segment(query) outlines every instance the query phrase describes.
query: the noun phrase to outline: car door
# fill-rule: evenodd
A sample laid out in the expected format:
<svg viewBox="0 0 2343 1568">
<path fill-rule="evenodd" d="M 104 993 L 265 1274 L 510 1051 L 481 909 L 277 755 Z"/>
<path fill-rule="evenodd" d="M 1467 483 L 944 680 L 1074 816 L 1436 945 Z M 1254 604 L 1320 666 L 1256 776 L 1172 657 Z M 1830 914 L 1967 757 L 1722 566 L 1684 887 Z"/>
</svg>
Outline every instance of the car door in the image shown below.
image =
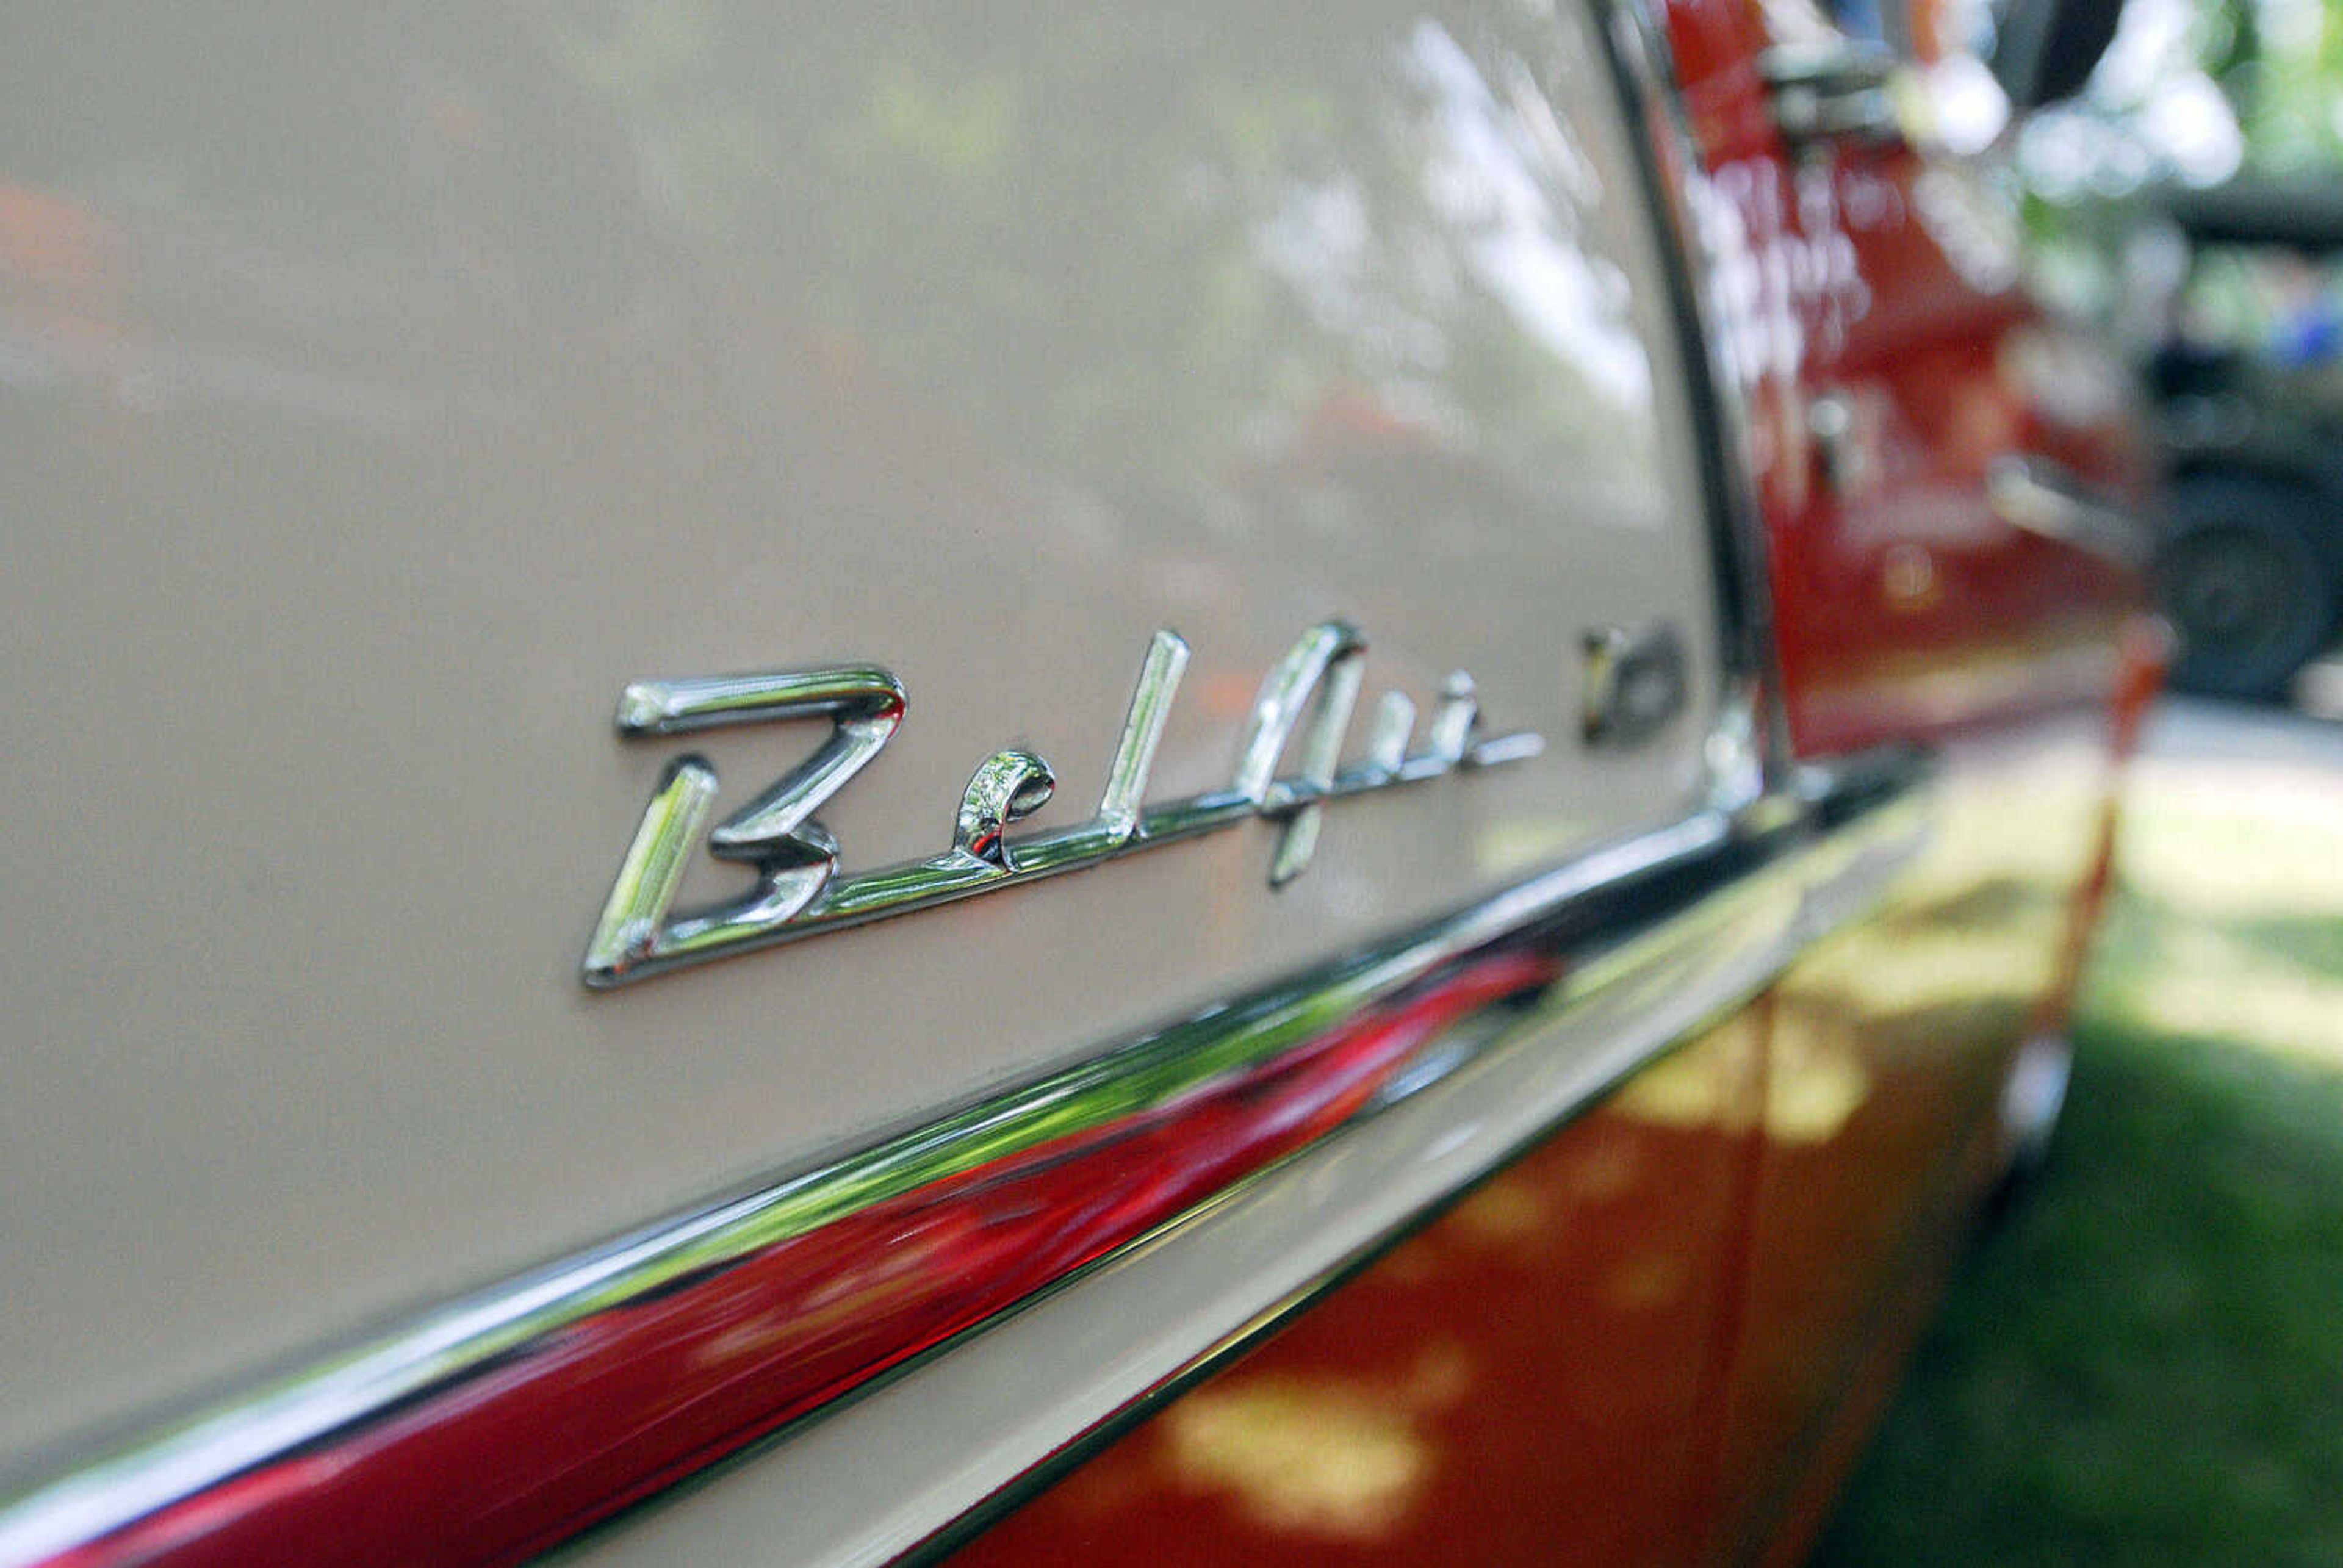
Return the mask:
<svg viewBox="0 0 2343 1568">
<path fill-rule="evenodd" d="M 1472 4 L 1302 15 L 1257 6 L 956 8 L 907 20 L 826 6 L 83 8 L 0 60 L 10 686 L 39 741 L 6 752 L 0 864 L 44 902 L 0 957 L 13 1022 L 0 1158 L 11 1307 L 0 1329 L 0 1562 L 511 1560 L 608 1524 L 575 1550 L 616 1560 L 868 1561 L 949 1544 L 1152 1410 L 1192 1411 L 1158 1482 L 1182 1527 L 1292 1534 L 1329 1553 L 1440 1538 L 1440 1511 L 1502 1473 L 1505 1498 L 1620 1496 L 1539 1522 L 1483 1511 L 1492 1549 L 1693 1552 L 1735 1412 L 1756 1161 L 1773 1130 L 1764 987 L 1808 944 L 1859 918 L 1917 852 L 1930 790 L 1909 753 L 1791 757 L 1777 745 L 1736 458 L 1746 437 L 1706 358 L 1753 336 L 1738 315 L 1701 316 L 1686 257 L 1708 182 L 1666 157 L 1664 75 L 1624 12 Z M 1341 1451 L 1386 1483 L 1247 1490 L 1247 1457 L 1389 1399 Z M 1175 1397 L 1322 1297 L 1284 1353 L 1185 1407 Z M 1761 494 L 1794 485 L 1800 448 L 1775 442 Z"/>
<path fill-rule="evenodd" d="M 2042 309 L 2026 286 L 2014 176 L 2003 146 L 1955 154 L 1934 126 L 1931 78 L 1911 50 L 1916 25 L 1896 7 L 1821 7 L 1786 0 L 1746 11 L 1687 4 L 1671 12 L 1705 156 L 1750 242 L 1754 288 L 1768 316 L 1763 455 L 1775 470 L 1766 543 L 1775 597 L 1785 607 L 1778 644 L 1791 729 L 1802 751 L 1824 756 L 1896 738 L 1946 733 L 2104 694 L 2111 678 L 2111 619 L 2136 599 L 2137 544 L 2114 512 L 2144 505 L 2146 468 L 2127 375 L 2106 347 Z M 1986 67 L 1932 40 L 1930 65 Z"/>
<path fill-rule="evenodd" d="M 1976 1198 L 2007 1157 L 2023 1091 L 2059 1054 L 2077 911 L 2104 859 L 2106 707 L 2119 683 L 2117 630 L 2141 602 L 2134 538 L 2112 503 L 2137 504 L 2146 477 L 2121 368 L 2036 304 L 2020 267 L 2012 176 L 1991 151 L 1956 156 L 1928 126 L 1920 49 L 1929 15 L 1865 6 L 1691 4 L 1668 11 L 1688 106 L 1764 327 L 1748 358 L 1787 735 L 1796 756 L 1824 760 L 1896 739 L 1934 752 L 1942 809 L 1928 854 L 1871 920 L 1802 958 L 1775 990 L 1746 1280 L 1715 1512 L 1725 1555 L 1766 1543 L 1786 1560 L 1808 1539 L 1927 1308 Z"/>
<path fill-rule="evenodd" d="M 30 742 L 5 754 L 6 879 L 40 896 L 1 958 L 12 1032 L 0 1152 L 10 1309 L 0 1326 L 0 1561 L 511 1558 L 561 1540 L 770 1436 L 724 1481 L 598 1542 L 613 1555 L 862 1560 L 934 1535 L 1333 1279 L 1754 988 L 1792 941 L 1816 803 L 1770 786 L 1669 261 L 1594 20 L 1488 5 L 1302 17 L 1256 7 L 969 9 L 885 22 L 835 6 L 78 8 L 70 26 L 28 28 L 3 62 L 9 675 Z M 1714 1137 L 1622 1141 L 1639 1170 L 1631 1210 L 1667 1209 L 1684 1255 L 1658 1275 L 1635 1243 L 1564 1261 L 1666 1301 L 1634 1354 L 1702 1366 L 1733 1208 Z M 1691 1378 L 1633 1429 L 1689 1453 L 1707 1384 Z M 1503 1366 L 1425 1374 L 1494 1392 Z M 1747 1033 L 1713 1048 L 1734 1085 Z"/>
</svg>

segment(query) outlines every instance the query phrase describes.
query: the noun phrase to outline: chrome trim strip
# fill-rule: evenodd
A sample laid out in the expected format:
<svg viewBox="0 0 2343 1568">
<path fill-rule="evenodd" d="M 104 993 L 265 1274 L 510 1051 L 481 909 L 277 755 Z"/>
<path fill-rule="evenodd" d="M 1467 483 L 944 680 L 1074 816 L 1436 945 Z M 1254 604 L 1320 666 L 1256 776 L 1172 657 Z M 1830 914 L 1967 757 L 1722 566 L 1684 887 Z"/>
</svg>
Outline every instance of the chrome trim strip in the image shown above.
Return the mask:
<svg viewBox="0 0 2343 1568">
<path fill-rule="evenodd" d="M 652 1226 L 440 1308 L 15 1491 L 0 1503 L 0 1563 L 27 1563 L 84 1547 L 104 1562 L 111 1534 L 192 1500 L 215 1501 L 232 1483 L 296 1457 L 313 1462 L 395 1415 L 412 1420 L 418 1406 L 504 1398 L 529 1358 L 557 1355 L 590 1320 L 727 1272 L 787 1242 L 1042 1145 L 1114 1127 L 1238 1078 L 1302 1057 L 1336 1030 L 1376 1022 L 1379 1009 L 1403 1008 L 1467 962 L 1533 954 L 1568 962 L 1560 993 L 1574 1007 L 1634 977 L 1635 940 L 1702 908 L 1715 894 L 1813 844 L 1843 789 L 1833 776 L 1810 773 L 1797 797 L 1774 797 L 1734 816 L 1714 811 L 1594 851 L 1383 946 L 986 1098 L 908 1131 Z M 1412 1045 L 1383 1091 L 1349 1114 L 1371 1114 L 1396 1092 L 1413 1092 L 1466 1060 L 1445 1027 Z M 1917 773 L 1899 763 L 1885 784 L 1862 786 L 1880 800 L 1902 796 Z M 1519 1000 L 1519 990 L 1473 1002 L 1474 1015 Z M 1229 1175 L 1222 1191 L 1256 1171 Z"/>
<path fill-rule="evenodd" d="M 803 1426 L 736 1452 L 680 1487 L 610 1523 L 608 1558 L 719 1556 L 728 1543 L 756 1541 L 773 1559 L 859 1565 L 932 1561 L 1339 1286 L 1484 1181 L 1598 1104 L 1610 1091 L 1747 1001 L 1812 942 L 1868 909 L 1921 850 L 1929 821 L 1909 759 L 1890 757 L 1860 776 L 1800 779 L 1809 824 L 1829 819 L 1837 829 L 1737 876 L 1687 910 L 1577 968 L 1543 996 L 1477 1014 L 1427 1053 L 1423 1073 L 1393 1083 L 1377 1114 L 1201 1206 L 1001 1319 L 957 1353 L 922 1358 Z M 1009 1393 L 1003 1370 L 1046 1363 L 1069 1345 L 1112 1349 L 1110 1364 L 1071 1368 L 1057 1392 Z M 1764 815 L 1786 827 L 1796 803 L 1776 798 Z M 579 1561 L 605 1560 L 588 1539 Z"/>
<path fill-rule="evenodd" d="M 1749 383 L 1755 372 L 1738 361 L 1734 345 L 1763 340 L 1765 333 L 1725 282 L 1723 252 L 1731 207 L 1711 185 L 1685 113 L 1673 54 L 1655 6 L 1640 0 L 1594 0 L 1607 67 L 1640 136 L 1629 138 L 1644 176 L 1639 192 L 1648 207 L 1696 427 L 1715 588 L 1723 629 L 1728 715 L 1737 707 L 1753 733 L 1737 739 L 1720 729 L 1721 749 L 1753 751 L 1770 772 L 1792 756 L 1773 625 L 1774 613 Z M 1737 759 L 1727 755 L 1711 762 L 1719 790 L 1733 800 Z"/>
</svg>

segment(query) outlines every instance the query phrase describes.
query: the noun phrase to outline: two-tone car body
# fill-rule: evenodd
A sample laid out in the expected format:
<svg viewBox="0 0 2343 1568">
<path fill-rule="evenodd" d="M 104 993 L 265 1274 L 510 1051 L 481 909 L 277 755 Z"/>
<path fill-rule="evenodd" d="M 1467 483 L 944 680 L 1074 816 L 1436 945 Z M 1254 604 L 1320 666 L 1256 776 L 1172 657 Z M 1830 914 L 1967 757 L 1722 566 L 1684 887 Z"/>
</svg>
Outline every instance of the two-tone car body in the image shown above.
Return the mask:
<svg viewBox="0 0 2343 1568">
<path fill-rule="evenodd" d="M 1881 120 L 1871 54 L 1819 15 L 1682 4 L 846 9 L 646 2 L 492 8 L 77 6 L 0 51 L 0 361 L 8 683 L 21 711 L 5 767 L 6 1090 L 0 1097 L 0 1563 L 495 1562 L 570 1542 L 585 1560 L 875 1562 L 911 1553 L 1385 1556 L 1646 1561 L 1794 1547 L 1983 1184 L 2055 1100 L 2058 1015 L 2096 893 L 2135 581 L 2114 508 L 2137 480 L 2118 383 L 2025 299 L 1990 181 Z"/>
</svg>

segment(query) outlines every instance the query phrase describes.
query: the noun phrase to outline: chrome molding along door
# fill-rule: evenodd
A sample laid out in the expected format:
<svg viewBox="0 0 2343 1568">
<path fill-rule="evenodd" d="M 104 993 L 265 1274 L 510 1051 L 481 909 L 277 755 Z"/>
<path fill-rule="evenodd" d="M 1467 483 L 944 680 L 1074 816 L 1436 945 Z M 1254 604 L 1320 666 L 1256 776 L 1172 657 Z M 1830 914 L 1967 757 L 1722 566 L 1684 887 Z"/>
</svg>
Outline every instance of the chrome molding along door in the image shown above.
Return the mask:
<svg viewBox="0 0 2343 1568">
<path fill-rule="evenodd" d="M 1915 851 L 1921 828 L 1910 760 L 1888 757 L 1869 771 L 1807 778 L 1807 799 L 1772 797 L 1737 814 L 1712 812 L 1593 853 L 1432 925 L 806 1170 L 775 1178 L 418 1317 L 35 1484 L 0 1510 L 0 1563 L 234 1562 L 294 1554 L 329 1540 L 343 1562 L 504 1561 L 542 1546 L 1025 1305 L 1051 1317 L 1121 1322 L 1117 1355 L 1068 1360 L 1021 1412 L 1001 1395 L 950 1388 L 970 1357 L 937 1358 L 842 1419 L 893 1434 L 809 1428 L 779 1467 L 790 1503 L 756 1527 L 769 1550 L 781 1529 L 790 1559 L 851 1561 L 890 1554 L 941 1528 L 1079 1432 L 1129 1414 L 1546 1131 L 1672 1040 L 1748 995 L 1821 929 L 1858 912 Z M 910 1427 L 965 1437 L 963 1411 L 1056 1434 L 1037 1448 L 995 1432 L 955 1456 L 905 1439 Z M 1217 1282 L 1186 1313 L 1148 1313 L 1136 1335 L 1113 1304 L 1131 1292 L 1191 1292 Z M 712 1493 L 675 1520 L 687 1540 L 720 1516 Z M 1191 1271 L 1180 1254 L 1212 1248 L 1222 1265 Z"/>
</svg>

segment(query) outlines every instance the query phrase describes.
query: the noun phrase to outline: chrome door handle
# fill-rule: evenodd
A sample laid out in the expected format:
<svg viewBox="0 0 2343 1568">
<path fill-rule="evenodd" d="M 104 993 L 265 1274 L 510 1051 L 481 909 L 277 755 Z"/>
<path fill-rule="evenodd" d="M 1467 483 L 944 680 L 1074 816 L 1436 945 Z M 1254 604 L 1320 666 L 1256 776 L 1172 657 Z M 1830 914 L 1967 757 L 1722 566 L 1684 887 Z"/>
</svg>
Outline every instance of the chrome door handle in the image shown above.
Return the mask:
<svg viewBox="0 0 2343 1568">
<path fill-rule="evenodd" d="M 1888 86 L 1897 62 L 1893 50 L 1845 38 L 1821 43 L 1776 45 L 1764 51 L 1757 62 L 1758 72 L 1769 86 L 1775 120 L 1783 136 L 1794 145 L 1832 140 L 1891 141 L 1901 137 L 1901 126 Z"/>
<path fill-rule="evenodd" d="M 1993 461 L 1986 477 L 1987 498 L 1994 514 L 2007 525 L 2135 570 L 2145 566 L 2154 551 L 2152 532 L 2147 521 L 2136 511 L 2107 498 L 2053 461 L 2029 454 L 2009 454 Z"/>
</svg>

